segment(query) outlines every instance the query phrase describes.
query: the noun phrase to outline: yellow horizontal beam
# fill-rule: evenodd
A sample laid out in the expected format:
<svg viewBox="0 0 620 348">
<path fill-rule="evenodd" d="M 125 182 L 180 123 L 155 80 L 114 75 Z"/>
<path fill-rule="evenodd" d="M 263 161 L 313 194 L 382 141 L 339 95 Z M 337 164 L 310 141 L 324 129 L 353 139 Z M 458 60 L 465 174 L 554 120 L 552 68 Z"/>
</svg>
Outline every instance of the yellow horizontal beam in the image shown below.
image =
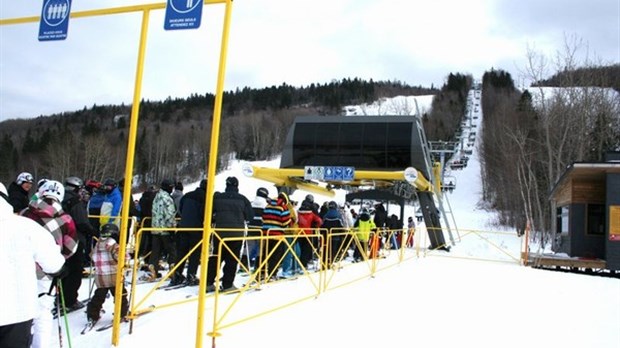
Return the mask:
<svg viewBox="0 0 620 348">
<path fill-rule="evenodd" d="M 332 196 L 335 194 L 332 190 L 304 181 L 305 170 L 300 168 L 278 168 L 258 167 L 248 164 L 244 165 L 244 172 L 246 176 L 253 177 L 273 183 L 277 186 L 284 186 L 291 187 L 320 194 Z M 354 180 L 349 182 L 337 181 L 324 181 L 328 183 L 336 183 L 357 186 L 369 181 L 407 181 L 404 171 L 384 171 L 362 170 L 356 170 L 354 174 Z M 413 182 L 408 182 L 420 191 L 433 191 L 433 185 L 424 176 L 420 171 L 417 171 L 417 176 Z"/>
</svg>

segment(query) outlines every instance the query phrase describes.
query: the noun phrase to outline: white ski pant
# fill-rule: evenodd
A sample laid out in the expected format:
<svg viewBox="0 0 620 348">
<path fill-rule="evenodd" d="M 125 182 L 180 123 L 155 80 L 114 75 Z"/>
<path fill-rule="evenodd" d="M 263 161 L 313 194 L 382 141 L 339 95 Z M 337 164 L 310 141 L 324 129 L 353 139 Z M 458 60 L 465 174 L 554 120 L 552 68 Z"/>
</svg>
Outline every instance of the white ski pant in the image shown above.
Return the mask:
<svg viewBox="0 0 620 348">
<path fill-rule="evenodd" d="M 55 305 L 55 290 L 49 295 L 47 294 L 53 281 L 46 279 L 40 279 L 38 282 L 38 294 L 45 293 L 38 298 L 39 310 L 38 317 L 34 318 L 33 325 L 33 339 L 32 348 L 54 348 L 60 346 L 57 325 L 54 325 L 55 321 L 53 317 L 52 310 Z"/>
</svg>

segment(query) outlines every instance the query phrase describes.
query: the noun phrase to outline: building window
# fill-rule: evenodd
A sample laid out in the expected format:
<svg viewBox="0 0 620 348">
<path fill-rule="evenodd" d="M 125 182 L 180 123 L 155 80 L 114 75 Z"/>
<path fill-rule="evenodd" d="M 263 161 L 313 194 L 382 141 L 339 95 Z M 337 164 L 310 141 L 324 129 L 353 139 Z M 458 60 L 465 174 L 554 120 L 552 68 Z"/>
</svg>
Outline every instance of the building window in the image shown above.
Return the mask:
<svg viewBox="0 0 620 348">
<path fill-rule="evenodd" d="M 605 236 L 605 224 L 606 218 L 605 209 L 605 205 L 601 204 L 587 204 L 587 226 L 586 233 L 590 235 L 598 235 Z"/>
<path fill-rule="evenodd" d="M 556 210 L 556 232 L 557 234 L 568 235 L 569 231 L 569 207 L 567 206 L 561 206 L 563 207 L 558 207 Z"/>
</svg>

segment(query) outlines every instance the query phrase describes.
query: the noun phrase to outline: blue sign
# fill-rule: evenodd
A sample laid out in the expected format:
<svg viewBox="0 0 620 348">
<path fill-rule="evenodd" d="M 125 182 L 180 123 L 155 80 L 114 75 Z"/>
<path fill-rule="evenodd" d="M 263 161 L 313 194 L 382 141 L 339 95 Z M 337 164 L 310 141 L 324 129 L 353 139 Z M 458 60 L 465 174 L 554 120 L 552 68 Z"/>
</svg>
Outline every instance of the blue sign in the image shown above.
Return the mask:
<svg viewBox="0 0 620 348">
<path fill-rule="evenodd" d="M 335 172 L 333 167 L 329 167 L 328 166 L 324 167 L 324 180 L 334 180 L 334 176 Z"/>
<path fill-rule="evenodd" d="M 342 180 L 345 181 L 353 181 L 354 179 L 355 171 L 354 167 L 343 167 L 343 171 Z"/>
<path fill-rule="evenodd" d="M 203 0 L 167 0 L 164 28 L 166 30 L 172 30 L 195 29 L 199 28 L 201 21 L 203 4 Z"/>
<path fill-rule="evenodd" d="M 343 178 L 343 168 L 341 167 L 334 167 L 334 179 L 337 180 L 342 180 Z"/>
<path fill-rule="evenodd" d="M 354 167 L 327 166 L 324 169 L 324 180 L 329 181 L 353 181 L 354 179 L 355 171 Z"/>
<path fill-rule="evenodd" d="M 40 21 L 38 40 L 41 41 L 65 40 L 67 36 L 71 5 L 71 0 L 44 0 L 42 10 Z"/>
</svg>

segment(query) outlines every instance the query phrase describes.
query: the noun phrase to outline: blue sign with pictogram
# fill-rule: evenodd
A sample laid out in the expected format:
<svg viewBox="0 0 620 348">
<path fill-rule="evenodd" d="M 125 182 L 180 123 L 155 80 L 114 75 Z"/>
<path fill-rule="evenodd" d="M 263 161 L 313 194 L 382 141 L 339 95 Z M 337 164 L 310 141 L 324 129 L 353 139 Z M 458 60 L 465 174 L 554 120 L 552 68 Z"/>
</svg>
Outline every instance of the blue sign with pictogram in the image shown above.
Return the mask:
<svg viewBox="0 0 620 348">
<path fill-rule="evenodd" d="M 164 28 L 166 30 L 174 30 L 195 29 L 199 28 L 201 21 L 203 4 L 203 0 L 167 0 Z"/>
<path fill-rule="evenodd" d="M 325 166 L 324 169 L 324 180 L 329 181 L 353 181 L 354 179 L 355 171 L 354 167 L 329 166 Z"/>
<path fill-rule="evenodd" d="M 343 168 L 341 167 L 334 167 L 334 180 L 342 180 L 343 178 Z"/>
<path fill-rule="evenodd" d="M 71 7 L 71 0 L 44 0 L 41 14 L 38 39 L 40 41 L 48 41 L 63 40 L 67 38 L 68 27 Z"/>
<path fill-rule="evenodd" d="M 355 171 L 354 167 L 343 167 L 343 171 L 342 178 L 343 181 L 354 181 Z"/>
<path fill-rule="evenodd" d="M 334 169 L 335 168 L 326 166 L 325 168 L 324 166 L 324 180 L 334 180 Z"/>
</svg>

